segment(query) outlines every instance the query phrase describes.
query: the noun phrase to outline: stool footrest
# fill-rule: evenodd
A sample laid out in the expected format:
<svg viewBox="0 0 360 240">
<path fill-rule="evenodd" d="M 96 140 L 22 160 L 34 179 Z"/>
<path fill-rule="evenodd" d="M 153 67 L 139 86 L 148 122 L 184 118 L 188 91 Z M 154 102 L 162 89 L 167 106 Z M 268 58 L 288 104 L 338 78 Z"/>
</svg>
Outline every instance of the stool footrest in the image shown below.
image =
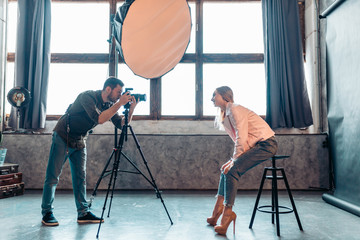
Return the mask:
<svg viewBox="0 0 360 240">
<path fill-rule="evenodd" d="M 272 175 L 268 175 L 267 177 L 266 175 L 266 179 L 273 179 L 273 176 Z M 276 179 L 284 179 L 284 177 L 282 176 L 276 176 Z"/>
<path fill-rule="evenodd" d="M 285 168 L 281 167 L 265 167 L 265 169 L 269 170 L 273 170 L 280 171 L 280 170 Z"/>
<path fill-rule="evenodd" d="M 261 212 L 268 213 L 276 214 L 275 213 L 277 212 L 274 210 L 262 210 L 268 208 L 270 208 L 271 209 L 276 207 L 269 205 L 264 205 L 262 206 L 257 207 L 257 210 Z M 291 213 L 294 211 L 292 208 L 284 206 L 278 206 L 279 210 L 279 215 L 280 214 L 284 214 Z M 286 209 L 282 211 L 280 211 L 280 210 L 281 209 Z"/>
</svg>

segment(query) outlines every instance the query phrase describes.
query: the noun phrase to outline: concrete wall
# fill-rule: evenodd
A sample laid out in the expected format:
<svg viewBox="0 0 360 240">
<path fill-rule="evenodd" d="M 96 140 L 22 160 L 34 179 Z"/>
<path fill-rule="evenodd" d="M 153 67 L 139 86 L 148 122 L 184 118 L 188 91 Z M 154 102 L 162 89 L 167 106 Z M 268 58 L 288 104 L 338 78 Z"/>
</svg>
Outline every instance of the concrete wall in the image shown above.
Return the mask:
<svg viewBox="0 0 360 240">
<path fill-rule="evenodd" d="M 141 149 L 144 154 L 149 167 L 159 189 L 217 189 L 220 167 L 231 155 L 233 148 L 233 144 L 230 138 L 223 134 L 148 134 L 136 133 Z M 289 159 L 279 160 L 278 165 L 284 167 L 292 189 L 329 188 L 329 178 L 328 149 L 322 146 L 327 137 L 323 134 L 276 134 L 279 145 L 278 154 L 291 155 Z M 23 174 L 26 189 L 42 189 L 51 141 L 51 133 L 43 133 L 39 134 L 4 134 L 4 145 L 8 150 L 5 162 L 20 164 L 19 169 Z M 114 136 L 110 134 L 91 134 L 88 140 L 87 185 L 87 189 L 93 189 L 106 163 L 110 157 L 114 144 Z M 152 189 L 150 185 L 141 175 L 119 172 L 116 189 Z M 241 178 L 239 189 L 258 189 L 264 166 L 271 165 L 269 161 L 252 169 Z M 147 171 L 131 134 L 124 145 L 123 152 L 133 160 L 146 175 Z M 67 161 L 59 182 L 58 189 L 71 189 L 71 175 Z M 121 158 L 121 170 L 134 170 L 125 158 Z M 109 177 L 102 179 L 99 189 L 107 189 Z M 282 184 L 279 188 L 285 188 Z M 113 160 L 109 166 L 112 167 Z M 271 185 L 267 184 L 266 189 Z"/>
</svg>

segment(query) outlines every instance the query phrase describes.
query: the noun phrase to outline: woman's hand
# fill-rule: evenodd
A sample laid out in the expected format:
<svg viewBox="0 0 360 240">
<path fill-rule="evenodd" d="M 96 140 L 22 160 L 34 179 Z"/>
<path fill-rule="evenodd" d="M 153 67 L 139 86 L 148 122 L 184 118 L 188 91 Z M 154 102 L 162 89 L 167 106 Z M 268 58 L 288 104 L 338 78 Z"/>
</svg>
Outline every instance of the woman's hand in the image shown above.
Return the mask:
<svg viewBox="0 0 360 240">
<path fill-rule="evenodd" d="M 227 173 L 231 168 L 234 164 L 233 160 L 231 158 L 229 161 L 222 165 L 221 170 L 224 174 L 228 174 Z"/>
</svg>

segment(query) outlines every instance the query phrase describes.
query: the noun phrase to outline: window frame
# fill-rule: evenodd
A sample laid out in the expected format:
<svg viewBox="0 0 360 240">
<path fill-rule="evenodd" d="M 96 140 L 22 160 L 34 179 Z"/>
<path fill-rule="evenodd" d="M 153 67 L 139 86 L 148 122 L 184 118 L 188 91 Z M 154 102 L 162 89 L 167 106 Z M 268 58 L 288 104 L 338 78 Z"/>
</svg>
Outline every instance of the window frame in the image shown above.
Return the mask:
<svg viewBox="0 0 360 240">
<path fill-rule="evenodd" d="M 191 64 L 195 64 L 195 115 L 189 116 L 173 116 L 161 114 L 161 78 L 150 79 L 150 94 L 149 98 L 150 104 L 150 111 L 149 115 L 134 115 L 133 120 L 213 120 L 213 116 L 203 116 L 203 63 L 264 63 L 264 53 L 249 53 L 245 54 L 237 53 L 231 54 L 213 53 L 203 53 L 203 6 L 204 2 L 259 2 L 262 0 L 186 0 L 190 3 L 195 3 L 196 9 L 196 21 L 192 27 L 196 27 L 195 36 L 196 41 L 195 46 L 195 53 L 185 53 L 179 63 Z M 117 68 L 117 64 L 125 64 L 115 51 L 115 44 L 109 47 L 109 53 L 51 53 L 51 63 L 87 63 L 85 64 L 100 63 L 109 64 L 109 75 L 116 75 Z M 109 28 L 111 28 L 111 19 L 115 16 L 117 10 L 116 6 L 118 2 L 123 2 L 123 0 L 52 0 L 52 2 L 72 2 L 77 3 L 100 2 L 109 2 Z M 300 15 L 303 47 L 304 45 L 304 18 L 305 0 L 298 0 Z M 15 62 L 15 52 L 8 52 L 7 59 L 8 62 Z M 58 120 L 62 115 L 47 115 L 47 120 Z M 15 2 L 18 0 L 9 0 L 9 2 Z M 305 46 L 304 51 L 305 54 Z"/>
</svg>

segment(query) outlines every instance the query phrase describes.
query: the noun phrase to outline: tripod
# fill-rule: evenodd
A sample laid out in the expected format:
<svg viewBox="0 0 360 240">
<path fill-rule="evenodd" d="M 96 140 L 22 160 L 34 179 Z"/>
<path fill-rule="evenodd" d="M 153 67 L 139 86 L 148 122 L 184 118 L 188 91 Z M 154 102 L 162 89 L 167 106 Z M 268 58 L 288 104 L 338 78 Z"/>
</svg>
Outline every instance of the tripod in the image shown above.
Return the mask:
<svg viewBox="0 0 360 240">
<path fill-rule="evenodd" d="M 102 212 L 101 219 L 103 219 L 104 214 L 106 207 L 110 191 L 111 191 L 111 198 L 108 213 L 108 217 L 109 217 L 115 186 L 116 181 L 118 172 L 126 172 L 130 173 L 141 174 L 146 180 L 154 188 L 157 198 L 160 198 L 171 224 L 174 225 L 163 200 L 160 192 L 157 186 L 149 168 L 136 136 L 132 128 L 128 123 L 129 104 L 126 104 L 124 113 L 125 119 L 125 123 L 122 128 L 122 131 L 120 136 L 119 145 L 117 145 L 117 130 L 115 130 L 115 146 L 98 180 L 91 197 L 89 206 L 90 206 L 95 196 L 99 185 L 102 179 L 110 174 L 110 179 L 109 181 L 105 199 Z M 124 141 L 127 141 L 127 134 L 129 128 L 131 133 L 136 144 L 138 150 L 146 167 L 148 173 L 150 178 L 145 175 L 136 165 L 131 159 L 122 152 Z M 127 161 L 136 169 L 136 172 L 124 171 L 119 171 L 120 156 L 124 156 Z M 110 163 L 113 158 L 114 158 L 113 166 L 112 170 L 107 170 Z M 96 238 L 98 238 L 101 226 L 101 221 L 100 221 L 97 234 Z"/>
</svg>

